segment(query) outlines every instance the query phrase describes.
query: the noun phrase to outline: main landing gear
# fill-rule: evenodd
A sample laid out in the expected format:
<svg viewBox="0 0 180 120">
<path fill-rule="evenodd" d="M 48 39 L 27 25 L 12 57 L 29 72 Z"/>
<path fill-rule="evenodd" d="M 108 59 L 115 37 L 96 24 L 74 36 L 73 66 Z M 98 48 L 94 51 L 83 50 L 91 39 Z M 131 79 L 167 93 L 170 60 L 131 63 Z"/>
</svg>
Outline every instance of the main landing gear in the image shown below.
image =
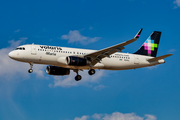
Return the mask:
<svg viewBox="0 0 180 120">
<path fill-rule="evenodd" d="M 75 80 L 78 81 L 82 79 L 81 74 L 80 76 L 78 72 L 80 71 L 77 69 L 76 69 L 73 71 L 77 73 L 76 77 L 75 75 Z"/>
<path fill-rule="evenodd" d="M 95 74 L 95 70 L 94 69 L 90 69 L 88 72 L 90 76 L 91 75 Z"/>
<path fill-rule="evenodd" d="M 82 79 L 81 74 L 80 76 L 78 72 L 80 71 L 77 69 L 76 69 L 73 71 L 77 73 L 77 76 L 76 74 L 75 78 L 76 81 L 80 81 Z M 88 72 L 90 76 L 91 75 L 95 74 L 95 70 L 94 69 L 90 69 Z"/>
<path fill-rule="evenodd" d="M 32 66 L 33 68 L 33 63 L 30 63 L 30 69 L 27 71 L 30 73 L 34 72 L 33 71 Z"/>
<path fill-rule="evenodd" d="M 78 81 L 82 79 L 81 75 L 77 75 L 75 78 L 76 81 Z"/>
<path fill-rule="evenodd" d="M 90 70 L 88 72 L 89 75 L 91 75 L 95 74 L 95 70 L 93 69 L 92 68 L 92 63 L 90 63 Z"/>
</svg>

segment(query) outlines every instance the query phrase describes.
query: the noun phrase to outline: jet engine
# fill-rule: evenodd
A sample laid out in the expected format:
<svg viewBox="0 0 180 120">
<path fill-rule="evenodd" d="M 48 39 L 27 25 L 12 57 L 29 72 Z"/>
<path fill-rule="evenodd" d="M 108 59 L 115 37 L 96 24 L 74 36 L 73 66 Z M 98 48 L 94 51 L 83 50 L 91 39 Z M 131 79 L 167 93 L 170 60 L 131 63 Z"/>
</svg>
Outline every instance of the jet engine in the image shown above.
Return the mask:
<svg viewBox="0 0 180 120">
<path fill-rule="evenodd" d="M 67 58 L 66 56 L 67 64 L 70 65 L 79 66 L 83 66 L 88 65 L 89 62 L 85 59 L 83 58 L 72 56 L 68 56 Z"/>
<path fill-rule="evenodd" d="M 59 67 L 55 66 L 47 66 L 46 71 L 49 75 L 69 75 L 70 73 L 70 69 L 66 68 Z"/>
</svg>

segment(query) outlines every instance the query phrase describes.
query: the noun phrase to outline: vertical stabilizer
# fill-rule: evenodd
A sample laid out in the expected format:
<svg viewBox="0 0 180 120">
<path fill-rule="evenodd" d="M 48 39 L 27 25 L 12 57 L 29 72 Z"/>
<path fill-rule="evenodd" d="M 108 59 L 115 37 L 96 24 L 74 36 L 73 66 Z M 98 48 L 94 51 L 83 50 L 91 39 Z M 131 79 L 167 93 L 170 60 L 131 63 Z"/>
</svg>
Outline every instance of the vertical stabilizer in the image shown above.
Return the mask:
<svg viewBox="0 0 180 120">
<path fill-rule="evenodd" d="M 149 56 L 156 57 L 159 45 L 160 38 L 161 36 L 161 32 L 155 31 L 154 31 L 144 43 L 137 52 L 133 53 L 136 54 L 137 54 Z"/>
</svg>

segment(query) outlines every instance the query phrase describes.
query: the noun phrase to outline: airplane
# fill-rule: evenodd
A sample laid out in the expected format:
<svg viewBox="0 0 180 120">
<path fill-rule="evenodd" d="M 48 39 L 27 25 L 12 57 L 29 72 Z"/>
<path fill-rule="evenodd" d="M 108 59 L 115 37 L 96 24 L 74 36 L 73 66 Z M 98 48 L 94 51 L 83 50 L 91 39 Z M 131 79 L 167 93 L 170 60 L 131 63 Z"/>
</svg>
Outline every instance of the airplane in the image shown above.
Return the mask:
<svg viewBox="0 0 180 120">
<path fill-rule="evenodd" d="M 158 31 L 154 31 L 143 44 L 136 52 L 132 54 L 128 53 L 122 53 L 122 49 L 123 50 L 125 46 L 135 41 L 139 38 L 142 31 L 142 29 L 140 29 L 134 38 L 107 48 L 99 50 L 80 49 L 74 48 L 62 47 L 43 45 L 39 45 L 31 44 L 19 46 L 8 54 L 10 58 L 16 60 L 16 61 L 25 62 L 30 64 L 30 69 L 27 71 L 32 74 L 33 70 L 33 64 L 43 64 L 47 65 L 46 70 L 47 74 L 52 75 L 59 75 L 61 76 L 70 74 L 70 70 L 73 70 L 77 75 L 75 76 L 75 80 L 78 81 L 82 79 L 81 75 L 79 75 L 79 71 L 88 70 L 89 75 L 91 75 L 95 74 L 95 69 L 112 70 L 124 70 L 140 68 L 145 67 L 154 66 L 160 64 L 165 63 L 164 57 L 165 58 L 170 56 L 173 54 L 167 54 L 162 56 L 156 57 L 159 45 L 160 38 L 162 33 Z"/>
</svg>

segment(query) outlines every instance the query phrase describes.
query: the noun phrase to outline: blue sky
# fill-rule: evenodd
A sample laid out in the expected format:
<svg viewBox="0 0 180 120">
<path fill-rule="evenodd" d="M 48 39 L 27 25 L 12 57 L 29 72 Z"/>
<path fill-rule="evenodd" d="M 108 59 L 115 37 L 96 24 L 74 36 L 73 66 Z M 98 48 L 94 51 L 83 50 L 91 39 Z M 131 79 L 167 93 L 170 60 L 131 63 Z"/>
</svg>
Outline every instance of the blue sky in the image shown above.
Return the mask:
<svg viewBox="0 0 180 120">
<path fill-rule="evenodd" d="M 8 0 L 0 2 L 0 13 L 1 17 L 0 24 L 0 56 L 0 119 L 3 120 L 37 120 L 42 119 L 47 120 L 51 119 L 58 120 L 112 120 L 116 119 L 123 120 L 180 120 L 180 82 L 179 71 L 180 65 L 178 60 L 180 59 L 179 55 L 180 15 L 180 0 L 166 0 L 162 1 L 148 0 L 126 0 L 122 1 L 118 0 L 80 0 L 72 1 L 74 0 L 61 1 L 55 0 L 37 1 L 33 0 L 29 1 L 19 0 L 15 1 Z M 161 39 L 158 51 L 158 56 L 170 53 L 175 54 L 166 59 L 166 63 L 154 67 L 123 71 L 108 71 L 100 70 L 93 76 L 89 76 L 87 71 L 80 72 L 83 78 L 79 83 L 74 80 L 75 73 L 71 72 L 70 76 L 56 77 L 47 75 L 45 71 L 46 65 L 34 65 L 34 71 L 31 75 L 27 72 L 30 64 L 17 62 L 12 60 L 8 57 L 8 53 L 19 45 L 33 43 L 38 44 L 59 46 L 90 49 L 94 49 L 98 50 L 131 39 L 137 33 L 140 28 L 144 29 L 138 41 L 126 46 L 123 52 L 133 53 L 138 49 L 153 31 L 162 31 Z"/>
</svg>

